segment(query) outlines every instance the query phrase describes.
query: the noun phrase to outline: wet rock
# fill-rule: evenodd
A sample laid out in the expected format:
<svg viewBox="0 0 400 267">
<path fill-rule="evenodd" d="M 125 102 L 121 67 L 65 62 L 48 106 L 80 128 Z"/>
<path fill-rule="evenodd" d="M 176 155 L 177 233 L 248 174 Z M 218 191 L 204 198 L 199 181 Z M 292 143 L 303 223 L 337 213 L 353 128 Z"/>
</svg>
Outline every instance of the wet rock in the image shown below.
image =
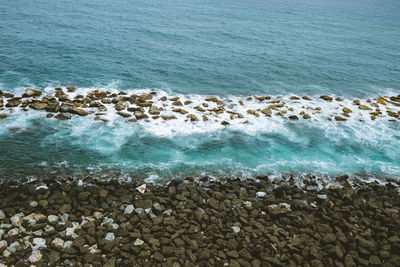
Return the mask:
<svg viewBox="0 0 400 267">
<path fill-rule="evenodd" d="M 226 121 L 222 121 L 221 124 L 222 125 L 226 126 L 229 125 L 230 125 L 230 123 Z"/>
<path fill-rule="evenodd" d="M 31 88 L 26 88 L 22 94 L 23 99 L 24 98 L 29 97 L 37 97 L 41 96 L 42 92 Z"/>
<path fill-rule="evenodd" d="M 322 99 L 326 101 L 331 101 L 334 99 L 331 97 L 326 95 L 322 95 L 321 94 L 320 99 Z"/>
<path fill-rule="evenodd" d="M 342 113 L 352 113 L 352 110 L 346 107 L 343 107 L 342 111 L 344 112 Z"/>
<path fill-rule="evenodd" d="M 307 96 L 303 96 L 302 99 L 305 100 L 309 100 L 307 101 L 313 100 L 311 98 Z"/>
<path fill-rule="evenodd" d="M 362 110 L 371 110 L 373 109 L 365 105 L 359 105 L 359 109 Z"/>
<path fill-rule="evenodd" d="M 71 119 L 71 115 L 69 114 L 64 113 L 60 113 L 54 117 L 59 120 L 67 120 Z"/>
<path fill-rule="evenodd" d="M 164 116 L 166 115 L 160 117 L 164 120 L 168 120 L 166 121 L 170 120 L 177 119 L 177 117 L 173 115 L 169 116 Z"/>
<path fill-rule="evenodd" d="M 29 107 L 35 110 L 44 110 L 47 106 L 47 104 L 42 102 L 35 102 L 31 104 L 30 103 Z"/>
<path fill-rule="evenodd" d="M 20 105 L 22 101 L 18 98 L 12 98 L 11 100 L 10 98 L 5 106 L 8 107 L 16 107 Z"/>
<path fill-rule="evenodd" d="M 287 117 L 290 119 L 293 120 L 298 120 L 299 118 L 295 115 L 291 115 Z"/>
<path fill-rule="evenodd" d="M 124 112 L 117 112 L 117 114 L 123 117 L 131 117 L 131 114 Z"/>
<path fill-rule="evenodd" d="M 67 87 L 66 86 L 66 90 L 69 92 L 75 92 L 76 88 L 75 90 L 75 87 L 71 86 Z"/>
<path fill-rule="evenodd" d="M 208 117 L 205 115 L 203 115 L 203 121 L 208 121 Z"/>
<path fill-rule="evenodd" d="M 3 119 L 7 118 L 9 116 L 6 114 L 0 114 L 0 120 Z"/>
<path fill-rule="evenodd" d="M 335 120 L 338 121 L 345 121 L 348 120 L 344 118 L 339 116 L 335 116 Z"/>
<path fill-rule="evenodd" d="M 145 119 L 149 117 L 148 116 L 142 112 L 140 111 L 135 111 L 134 114 L 137 120 Z"/>
<path fill-rule="evenodd" d="M 180 108 L 176 108 L 171 111 L 179 113 L 183 115 L 188 113 L 189 112 L 185 110 Z"/>
<path fill-rule="evenodd" d="M 183 106 L 182 102 L 180 101 L 174 101 L 172 104 L 172 105 L 177 106 Z"/>
<path fill-rule="evenodd" d="M 154 115 L 159 115 L 160 113 L 160 109 L 156 106 L 152 105 L 149 109 L 149 114 Z"/>
<path fill-rule="evenodd" d="M 185 117 L 191 120 L 189 121 L 198 121 L 198 118 L 193 114 L 189 114 Z"/>
</svg>

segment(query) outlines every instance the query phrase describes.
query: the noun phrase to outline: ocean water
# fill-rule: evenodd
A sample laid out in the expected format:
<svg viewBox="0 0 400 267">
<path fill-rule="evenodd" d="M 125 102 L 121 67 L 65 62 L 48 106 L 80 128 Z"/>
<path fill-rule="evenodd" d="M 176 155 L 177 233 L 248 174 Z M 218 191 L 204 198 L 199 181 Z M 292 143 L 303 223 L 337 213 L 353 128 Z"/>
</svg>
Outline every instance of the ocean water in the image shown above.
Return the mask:
<svg viewBox="0 0 400 267">
<path fill-rule="evenodd" d="M 0 90 L 20 94 L 27 86 L 46 92 L 53 92 L 55 87 L 75 86 L 78 94 L 94 90 L 125 91 L 131 93 L 156 91 L 158 95 L 177 96 L 193 100 L 211 96 L 234 100 L 259 95 L 282 97 L 309 95 L 315 100 L 321 93 L 352 100 L 358 98 L 362 100 L 400 94 L 400 2 L 396 0 L 307 0 L 181 1 L 121 1 L 77 0 L 61 1 L 40 0 L 34 1 L 0 1 Z M 187 123 L 181 120 L 168 123 L 152 122 L 127 123 L 121 118 L 108 114 L 109 123 L 95 122 L 91 116 L 64 121 L 45 119 L 45 113 L 16 111 L 0 122 L 0 177 L 9 179 L 57 171 L 72 176 L 91 174 L 124 178 L 135 176 L 157 181 L 186 176 L 230 176 L 253 177 L 257 175 L 294 175 L 298 177 L 311 173 L 329 178 L 344 173 L 362 177 L 400 177 L 400 121 L 390 122 L 384 119 L 361 121 L 354 119 L 341 123 L 322 119 L 291 121 L 280 119 L 255 120 L 246 125 L 232 123 L 228 128 L 212 121 Z M 329 104 L 320 99 L 314 105 L 329 109 Z"/>
</svg>

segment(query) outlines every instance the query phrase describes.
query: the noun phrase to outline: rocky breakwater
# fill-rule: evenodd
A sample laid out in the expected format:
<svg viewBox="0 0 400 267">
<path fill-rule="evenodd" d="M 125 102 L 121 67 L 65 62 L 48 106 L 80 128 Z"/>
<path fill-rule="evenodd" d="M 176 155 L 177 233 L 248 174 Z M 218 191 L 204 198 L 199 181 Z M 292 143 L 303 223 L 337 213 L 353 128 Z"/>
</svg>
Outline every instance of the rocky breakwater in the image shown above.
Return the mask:
<svg viewBox="0 0 400 267">
<path fill-rule="evenodd" d="M 115 114 L 129 122 L 160 120 L 167 121 L 179 119 L 189 123 L 205 122 L 210 123 L 217 123 L 227 126 L 233 123 L 245 124 L 262 122 L 269 119 L 275 118 L 294 121 L 302 120 L 357 121 L 385 120 L 394 121 L 400 121 L 400 96 L 379 96 L 369 99 L 346 99 L 324 95 L 317 97 L 301 96 L 256 96 L 224 98 L 199 96 L 169 96 L 164 93 L 151 92 L 145 93 L 129 93 L 122 91 L 115 92 L 95 90 L 88 92 L 81 92 L 73 86 L 64 88 L 55 88 L 53 93 L 43 95 L 42 91 L 28 88 L 19 96 L 9 93 L 0 91 L 0 120 L 5 119 L 18 110 L 47 112 L 46 117 L 61 120 L 68 120 L 76 116 L 88 116 L 99 122 L 109 122 L 108 114 Z"/>
<path fill-rule="evenodd" d="M 214 181 L 189 178 L 183 181 L 174 180 L 163 186 L 130 183 L 102 182 L 88 178 L 82 183 L 66 180 L 50 180 L 25 183 L 6 182 L 0 185 L 0 266 L 210 266 L 398 266 L 400 259 L 400 201 L 399 188 L 396 180 L 391 180 L 385 185 L 357 183 L 351 186 L 346 175 L 336 178 L 343 185 L 317 190 L 318 179 L 310 175 L 300 187 L 293 185 L 293 180 L 274 182 L 265 177 L 254 180 L 222 179 Z"/>
</svg>

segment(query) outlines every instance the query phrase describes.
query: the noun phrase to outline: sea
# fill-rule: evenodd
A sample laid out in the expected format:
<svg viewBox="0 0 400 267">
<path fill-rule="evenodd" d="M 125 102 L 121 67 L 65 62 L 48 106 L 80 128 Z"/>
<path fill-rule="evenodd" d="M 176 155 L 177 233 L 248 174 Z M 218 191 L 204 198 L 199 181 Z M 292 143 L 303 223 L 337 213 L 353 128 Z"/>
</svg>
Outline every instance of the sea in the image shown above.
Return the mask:
<svg viewBox="0 0 400 267">
<path fill-rule="evenodd" d="M 365 101 L 380 96 L 395 96 L 400 94 L 400 0 L 173 0 L 16 0 L 10 1 L 0 0 L 0 91 L 19 94 L 29 87 L 49 94 L 57 87 L 75 86 L 77 94 L 96 90 L 133 93 L 155 92 L 170 98 L 176 96 L 193 101 L 213 96 L 232 101 L 253 96 L 291 97 L 308 95 L 322 110 L 328 103 L 318 97 L 323 94 L 345 99 Z M 330 121 L 323 118 L 297 121 L 269 118 L 244 124 L 232 122 L 227 127 L 213 121 L 186 122 L 182 120 L 164 123 L 158 120 L 129 123 L 118 115 L 109 114 L 107 123 L 96 121 L 90 116 L 63 121 L 45 118 L 46 113 L 14 110 L 12 114 L 6 109 L 0 112 L 9 114 L 8 118 L 0 120 L 0 178 L 5 179 L 19 179 L 25 177 L 39 177 L 47 173 L 78 177 L 89 175 L 122 179 L 142 178 L 147 181 L 160 182 L 192 176 L 252 178 L 262 175 L 276 178 L 293 176 L 299 179 L 310 174 L 329 180 L 343 173 L 363 179 L 400 178 L 400 120 L 349 120 L 345 122 Z"/>
</svg>

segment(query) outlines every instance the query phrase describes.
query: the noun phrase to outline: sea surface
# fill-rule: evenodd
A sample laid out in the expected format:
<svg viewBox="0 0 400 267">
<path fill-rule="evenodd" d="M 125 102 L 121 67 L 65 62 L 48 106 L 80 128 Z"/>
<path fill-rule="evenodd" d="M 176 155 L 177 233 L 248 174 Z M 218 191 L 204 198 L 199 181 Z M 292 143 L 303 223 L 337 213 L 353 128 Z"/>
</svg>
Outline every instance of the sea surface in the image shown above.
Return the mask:
<svg viewBox="0 0 400 267">
<path fill-rule="evenodd" d="M 280 96 L 307 95 L 315 99 L 322 94 L 349 99 L 366 99 L 400 94 L 400 1 L 396 0 L 221 0 L 217 1 L 175 0 L 129 0 L 72 0 L 62 1 L 40 0 L 0 0 L 0 90 L 20 94 L 27 86 L 49 93 L 56 87 L 76 86 L 78 93 L 94 90 L 125 91 L 131 93 L 155 91 L 159 94 L 195 99 L 208 96 L 216 96 L 226 99 L 262 95 Z M 15 111 L 8 118 L 0 121 L 0 177 L 10 179 L 57 171 L 73 176 L 91 174 L 123 178 L 137 176 L 153 181 L 164 181 L 175 177 L 196 176 L 238 176 L 243 177 L 293 175 L 297 177 L 311 173 L 328 178 L 344 173 L 362 177 L 400 177 L 400 121 L 368 120 L 362 122 L 355 120 L 340 123 L 322 120 L 267 120 L 239 126 L 224 127 L 212 122 L 163 124 L 159 123 L 127 123 L 120 118 L 112 118 L 108 124 L 84 117 L 64 122 L 45 118 L 45 113 Z"/>
</svg>

